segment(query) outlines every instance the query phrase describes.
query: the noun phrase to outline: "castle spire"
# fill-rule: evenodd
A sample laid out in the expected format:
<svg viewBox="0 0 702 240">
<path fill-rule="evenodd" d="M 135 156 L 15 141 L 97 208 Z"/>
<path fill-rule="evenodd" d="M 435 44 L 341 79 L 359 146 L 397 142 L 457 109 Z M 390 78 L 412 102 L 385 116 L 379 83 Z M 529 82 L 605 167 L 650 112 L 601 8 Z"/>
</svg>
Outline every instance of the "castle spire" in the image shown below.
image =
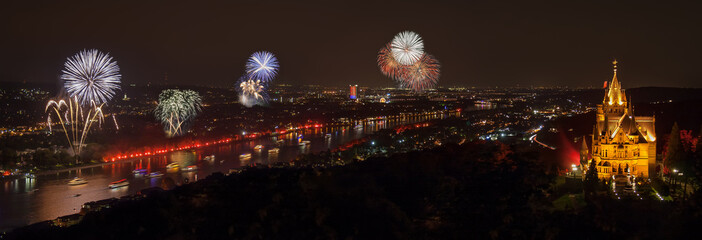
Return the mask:
<svg viewBox="0 0 702 240">
<path fill-rule="evenodd" d="M 610 85 L 610 89 L 616 88 L 618 89 L 620 88 L 619 84 L 620 85 L 617 78 L 617 65 L 618 61 L 616 59 L 612 62 L 613 66 L 613 77 L 612 81 Z"/>
<path fill-rule="evenodd" d="M 621 86 L 617 78 L 617 61 L 616 59 L 612 62 L 613 66 L 613 77 L 611 83 L 607 92 L 607 101 L 608 105 L 622 105 L 626 100 L 625 96 L 622 96 L 623 94 Z"/>
<path fill-rule="evenodd" d="M 618 63 L 616 59 L 614 59 L 613 63 L 612 61 L 613 65 L 614 72 L 616 75 L 617 69 L 617 63 Z"/>
</svg>

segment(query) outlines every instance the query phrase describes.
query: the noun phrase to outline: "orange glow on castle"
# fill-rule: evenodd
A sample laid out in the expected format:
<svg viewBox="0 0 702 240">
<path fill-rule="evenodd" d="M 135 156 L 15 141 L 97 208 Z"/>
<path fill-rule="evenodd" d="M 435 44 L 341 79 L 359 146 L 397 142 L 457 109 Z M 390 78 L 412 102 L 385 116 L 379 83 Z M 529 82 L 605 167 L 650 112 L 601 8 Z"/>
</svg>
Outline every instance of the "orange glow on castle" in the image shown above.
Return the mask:
<svg viewBox="0 0 702 240">
<path fill-rule="evenodd" d="M 596 122 L 593 128 L 592 140 L 589 150 L 587 144 L 583 144 L 581 151 L 584 160 L 581 164 L 589 164 L 581 168 L 587 170 L 591 161 L 595 161 L 599 178 L 611 178 L 611 176 L 620 174 L 648 177 L 652 167 L 655 166 L 656 153 L 655 116 L 636 116 L 631 102 L 631 98 L 627 99 L 625 92 L 617 78 L 617 61 L 614 60 L 614 76 L 605 91 L 603 103 L 597 105 Z M 590 153 L 591 157 L 585 157 Z"/>
</svg>

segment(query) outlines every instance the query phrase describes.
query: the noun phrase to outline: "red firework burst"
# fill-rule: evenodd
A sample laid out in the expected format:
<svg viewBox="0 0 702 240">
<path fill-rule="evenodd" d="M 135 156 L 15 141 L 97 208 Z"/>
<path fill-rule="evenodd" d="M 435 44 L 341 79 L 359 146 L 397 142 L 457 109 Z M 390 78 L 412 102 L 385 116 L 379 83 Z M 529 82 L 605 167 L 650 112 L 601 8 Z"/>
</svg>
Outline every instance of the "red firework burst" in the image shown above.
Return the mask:
<svg viewBox="0 0 702 240">
<path fill-rule="evenodd" d="M 407 67 L 397 62 L 393 55 L 391 51 L 391 45 L 389 42 L 385 47 L 381 48 L 378 54 L 377 62 L 379 67 L 381 71 L 384 75 L 393 79 L 398 80 L 404 73 Z"/>
<path fill-rule="evenodd" d="M 421 91 L 433 88 L 438 81 L 440 74 L 440 63 L 432 56 L 428 54 L 423 54 L 421 58 L 413 64 L 404 68 L 398 80 L 402 87 L 408 87 L 414 91 Z"/>
</svg>

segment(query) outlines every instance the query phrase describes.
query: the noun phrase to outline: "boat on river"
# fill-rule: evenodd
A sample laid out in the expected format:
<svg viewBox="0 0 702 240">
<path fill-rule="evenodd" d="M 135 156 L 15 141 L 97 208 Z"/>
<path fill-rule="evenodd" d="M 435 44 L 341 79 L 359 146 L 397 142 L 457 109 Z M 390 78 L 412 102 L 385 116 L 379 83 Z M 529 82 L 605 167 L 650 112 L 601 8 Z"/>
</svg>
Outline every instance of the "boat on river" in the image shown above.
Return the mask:
<svg viewBox="0 0 702 240">
<path fill-rule="evenodd" d="M 169 170 L 174 169 L 178 169 L 180 167 L 179 164 L 175 163 L 171 163 L 167 165 L 166 168 L 167 169 Z"/>
<path fill-rule="evenodd" d="M 241 159 L 250 159 L 251 157 L 251 153 L 244 153 L 246 154 L 242 154 L 238 157 Z"/>
<path fill-rule="evenodd" d="M 194 171 L 198 170 L 198 166 L 194 165 L 189 166 L 186 167 L 181 171 L 185 172 Z"/>
<path fill-rule="evenodd" d="M 263 148 L 263 146 L 261 145 L 256 145 L 254 148 L 255 151 L 261 151 Z"/>
<path fill-rule="evenodd" d="M 147 174 L 147 170 L 145 169 L 136 169 L 132 171 L 133 174 L 138 175 L 145 175 Z"/>
<path fill-rule="evenodd" d="M 124 187 L 129 185 L 129 182 L 125 179 L 120 179 L 122 180 L 115 181 L 109 184 L 108 187 L 112 189 L 117 188 Z"/>
<path fill-rule="evenodd" d="M 158 178 L 163 176 L 164 174 L 157 171 L 158 172 L 153 172 L 147 175 L 147 178 Z"/>
<path fill-rule="evenodd" d="M 275 154 L 279 153 L 280 149 L 278 148 L 271 148 L 273 149 L 269 149 L 268 152 L 270 154 Z"/>
<path fill-rule="evenodd" d="M 69 181 L 68 184 L 69 185 L 78 185 L 87 184 L 88 182 L 84 179 L 77 177 L 75 177 L 75 178 Z"/>
</svg>

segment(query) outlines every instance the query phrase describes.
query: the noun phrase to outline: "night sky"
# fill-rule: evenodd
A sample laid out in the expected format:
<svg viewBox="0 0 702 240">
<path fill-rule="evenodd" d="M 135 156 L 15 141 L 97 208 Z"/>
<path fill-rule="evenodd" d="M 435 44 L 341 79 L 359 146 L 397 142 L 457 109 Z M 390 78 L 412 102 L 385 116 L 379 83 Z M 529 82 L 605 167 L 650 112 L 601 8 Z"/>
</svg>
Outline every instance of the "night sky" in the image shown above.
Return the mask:
<svg viewBox="0 0 702 240">
<path fill-rule="evenodd" d="M 376 53 L 397 33 L 404 30 L 416 30 L 424 39 L 426 52 L 435 55 L 443 65 L 439 86 L 489 87 L 538 86 L 600 87 L 605 80 L 611 79 L 611 60 L 619 60 L 620 78 L 625 88 L 655 86 L 702 87 L 702 5 L 698 3 L 661 1 L 657 3 L 610 1 L 521 1 L 515 4 L 502 1 L 428 1 L 323 1 L 315 2 L 293 1 L 190 1 L 179 3 L 172 1 L 91 1 L 66 3 L 62 1 L 5 1 L 0 8 L 0 82 L 57 82 L 64 60 L 83 48 L 95 48 L 110 53 L 120 65 L 124 83 L 162 83 L 166 72 L 169 84 L 220 86 L 231 86 L 243 72 L 245 59 L 254 51 L 269 50 L 278 56 L 282 68 L 276 83 L 339 86 L 354 84 L 376 87 L 393 85 L 392 81 L 381 74 L 376 66 Z"/>
</svg>

